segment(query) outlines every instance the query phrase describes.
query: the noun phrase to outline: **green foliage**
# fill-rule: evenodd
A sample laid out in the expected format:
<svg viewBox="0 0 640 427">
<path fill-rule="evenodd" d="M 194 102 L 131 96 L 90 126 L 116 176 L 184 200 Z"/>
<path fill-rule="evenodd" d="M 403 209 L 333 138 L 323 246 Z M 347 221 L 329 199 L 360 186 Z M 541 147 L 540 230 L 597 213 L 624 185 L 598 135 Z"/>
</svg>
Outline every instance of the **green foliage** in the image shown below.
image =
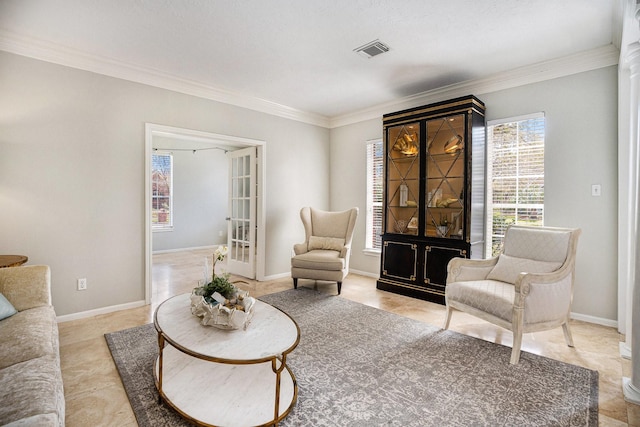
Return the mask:
<svg viewBox="0 0 640 427">
<path fill-rule="evenodd" d="M 204 297 L 206 302 L 213 305 L 218 304 L 214 299 L 213 301 L 212 295 L 217 292 L 229 300 L 236 292 L 236 288 L 229 280 L 229 274 L 225 274 L 223 275 L 217 275 L 213 276 L 213 281 L 197 289 L 196 294 Z"/>
</svg>

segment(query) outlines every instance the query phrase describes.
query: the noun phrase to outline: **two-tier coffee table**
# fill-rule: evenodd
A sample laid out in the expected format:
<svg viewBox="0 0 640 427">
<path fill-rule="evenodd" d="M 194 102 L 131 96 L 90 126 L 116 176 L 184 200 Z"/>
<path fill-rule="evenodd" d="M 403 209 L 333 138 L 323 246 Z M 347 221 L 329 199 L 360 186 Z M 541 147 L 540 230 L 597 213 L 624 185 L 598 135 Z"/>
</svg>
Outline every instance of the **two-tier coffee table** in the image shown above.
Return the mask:
<svg viewBox="0 0 640 427">
<path fill-rule="evenodd" d="M 165 301 L 156 309 L 154 321 L 158 334 L 159 354 L 154 370 L 156 384 L 161 398 L 186 418 L 199 425 L 224 426 L 262 426 L 277 425 L 292 409 L 297 399 L 297 384 L 294 375 L 286 363 L 287 356 L 299 343 L 300 329 L 294 320 L 281 310 L 257 300 L 254 309 L 254 316 L 246 330 L 223 330 L 210 326 L 201 326 L 199 318 L 190 313 L 190 294 L 181 294 Z"/>
</svg>

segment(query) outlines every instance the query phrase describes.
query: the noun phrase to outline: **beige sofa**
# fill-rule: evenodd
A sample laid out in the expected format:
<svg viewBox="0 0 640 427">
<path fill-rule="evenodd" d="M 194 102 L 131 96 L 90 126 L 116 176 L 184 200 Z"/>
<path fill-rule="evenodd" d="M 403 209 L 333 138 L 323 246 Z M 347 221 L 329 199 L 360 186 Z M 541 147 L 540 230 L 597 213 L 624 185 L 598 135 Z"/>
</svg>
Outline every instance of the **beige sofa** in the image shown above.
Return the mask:
<svg viewBox="0 0 640 427">
<path fill-rule="evenodd" d="M 50 281 L 50 270 L 48 266 L 25 266 L 0 269 L 0 292 L 18 312 L 0 321 L 0 425 L 17 426 L 65 426 L 65 407 L 63 385 L 60 364 L 58 330 L 55 312 L 51 304 Z"/>
</svg>

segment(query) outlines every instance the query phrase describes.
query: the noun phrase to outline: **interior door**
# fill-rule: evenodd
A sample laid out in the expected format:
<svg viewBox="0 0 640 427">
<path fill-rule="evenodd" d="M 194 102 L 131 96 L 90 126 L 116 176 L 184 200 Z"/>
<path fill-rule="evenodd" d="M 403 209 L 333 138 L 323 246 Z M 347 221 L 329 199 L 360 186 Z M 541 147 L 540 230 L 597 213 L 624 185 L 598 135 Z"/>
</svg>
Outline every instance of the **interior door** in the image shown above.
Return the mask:
<svg viewBox="0 0 640 427">
<path fill-rule="evenodd" d="M 229 158 L 229 211 L 227 220 L 228 224 L 228 244 L 227 267 L 229 273 L 252 279 L 255 279 L 256 227 L 257 170 L 256 153 L 256 147 L 251 147 L 227 153 Z"/>
</svg>

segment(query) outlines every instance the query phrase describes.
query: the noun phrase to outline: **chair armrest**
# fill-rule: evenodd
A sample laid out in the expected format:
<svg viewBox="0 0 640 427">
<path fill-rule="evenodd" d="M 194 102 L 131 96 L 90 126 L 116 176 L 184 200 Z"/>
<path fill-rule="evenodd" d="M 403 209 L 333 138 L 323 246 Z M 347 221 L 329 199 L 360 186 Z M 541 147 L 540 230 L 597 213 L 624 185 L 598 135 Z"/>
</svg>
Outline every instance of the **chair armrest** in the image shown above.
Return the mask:
<svg viewBox="0 0 640 427">
<path fill-rule="evenodd" d="M 343 247 L 340 252 L 340 258 L 346 258 L 350 252 L 351 248 L 351 245 L 349 244 Z"/>
<path fill-rule="evenodd" d="M 485 260 L 481 260 L 461 258 L 454 258 L 450 260 L 447 266 L 447 277 L 446 284 L 461 281 L 485 280 L 490 271 L 491 271 L 497 262 L 498 258 L 496 257 Z"/>
<path fill-rule="evenodd" d="M 538 287 L 562 282 L 573 273 L 573 264 L 565 264 L 558 270 L 548 273 L 520 273 L 515 283 L 515 292 L 526 296 L 530 293 L 533 287 Z"/>
<path fill-rule="evenodd" d="M 305 253 L 308 252 L 308 246 L 306 242 L 305 243 L 295 244 L 293 248 L 295 256 L 296 255 L 300 255 Z"/>
<path fill-rule="evenodd" d="M 51 305 L 50 272 L 49 266 L 43 265 L 36 265 L 32 266 L 27 266 L 4 268 L 0 269 L 0 291 L 19 312 L 31 308 Z"/>
<path fill-rule="evenodd" d="M 515 283 L 514 309 L 523 312 L 525 323 L 540 323 L 559 319 L 568 318 L 572 302 L 573 284 L 573 265 L 566 265 L 551 273 L 521 273 Z"/>
</svg>

